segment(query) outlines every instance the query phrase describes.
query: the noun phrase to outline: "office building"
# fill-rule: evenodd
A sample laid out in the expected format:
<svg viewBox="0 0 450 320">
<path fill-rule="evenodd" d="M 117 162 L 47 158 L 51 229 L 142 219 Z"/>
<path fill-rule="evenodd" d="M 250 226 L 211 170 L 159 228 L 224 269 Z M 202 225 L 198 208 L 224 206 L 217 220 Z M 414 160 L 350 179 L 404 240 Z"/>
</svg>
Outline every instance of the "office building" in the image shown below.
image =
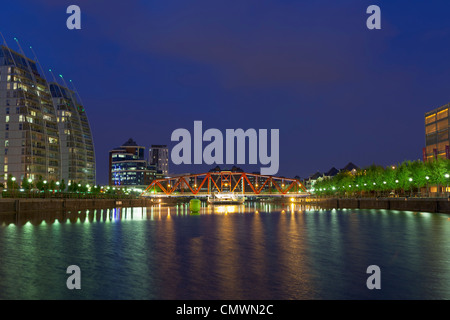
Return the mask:
<svg viewBox="0 0 450 320">
<path fill-rule="evenodd" d="M 169 154 L 168 150 L 167 145 L 152 145 L 150 149 L 149 150 L 149 160 L 150 164 L 155 165 L 157 170 L 162 172 L 164 174 L 163 175 L 167 176 L 169 171 Z"/>
<path fill-rule="evenodd" d="M 450 158 L 449 151 L 450 140 L 449 133 L 449 110 L 450 104 L 447 104 L 425 113 L 425 148 L 423 148 L 423 160 L 428 161 L 439 158 Z"/>
<path fill-rule="evenodd" d="M 125 186 L 146 187 L 155 179 L 163 177 L 162 173 L 157 170 L 156 166 L 148 163 L 144 156 L 145 151 L 145 147 L 139 145 L 131 138 L 122 145 L 122 146 L 115 148 L 109 152 L 109 184 L 112 186 Z"/>
</svg>

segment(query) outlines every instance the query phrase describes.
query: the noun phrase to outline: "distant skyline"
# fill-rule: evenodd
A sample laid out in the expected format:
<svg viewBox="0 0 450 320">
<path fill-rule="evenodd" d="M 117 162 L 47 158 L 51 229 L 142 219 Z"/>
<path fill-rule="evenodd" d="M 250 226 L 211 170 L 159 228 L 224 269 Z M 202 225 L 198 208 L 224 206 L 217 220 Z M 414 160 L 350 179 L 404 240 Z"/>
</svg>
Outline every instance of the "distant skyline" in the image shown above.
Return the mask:
<svg viewBox="0 0 450 320">
<path fill-rule="evenodd" d="M 351 161 L 361 168 L 375 163 L 386 166 L 407 160 L 420 160 L 425 143 L 424 116 L 426 112 L 450 102 L 450 22 L 447 16 L 450 4 L 442 1 L 413 2 L 409 1 L 379 1 L 351 0 L 339 2 L 328 0 L 318 2 L 285 0 L 208 1 L 204 0 L 130 1 L 114 1 L 18 0 L 4 3 L 0 12 L 0 30 L 12 50 L 18 50 L 13 37 L 18 38 L 28 57 L 33 58 L 28 46 L 33 47 L 43 67 L 72 80 L 79 92 L 91 125 L 96 153 L 97 184 L 108 183 L 108 152 L 131 138 L 148 149 L 152 144 L 166 144 L 171 149 L 176 143 L 170 141 L 171 133 L 178 128 L 193 129 L 194 120 L 202 120 L 205 128 L 232 129 L 280 129 L 279 176 L 304 178 L 318 171 L 325 172 L 334 167 L 341 168 Z M 67 30 L 66 25 L 66 8 L 73 3 L 81 7 L 82 30 Z M 381 7 L 382 30 L 368 30 L 366 8 L 373 3 Z M 198 173 L 214 167 L 203 165 L 179 166 L 169 163 L 170 173 Z M 262 166 L 235 165 L 249 171 L 255 171 Z"/>
</svg>

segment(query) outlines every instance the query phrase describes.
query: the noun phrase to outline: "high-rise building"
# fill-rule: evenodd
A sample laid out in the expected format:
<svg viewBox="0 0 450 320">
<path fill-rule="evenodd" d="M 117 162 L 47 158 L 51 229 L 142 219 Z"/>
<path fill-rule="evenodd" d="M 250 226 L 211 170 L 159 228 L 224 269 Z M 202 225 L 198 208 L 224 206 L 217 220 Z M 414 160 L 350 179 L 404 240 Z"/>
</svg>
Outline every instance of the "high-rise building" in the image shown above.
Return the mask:
<svg viewBox="0 0 450 320">
<path fill-rule="evenodd" d="M 449 149 L 450 144 L 449 127 L 449 112 L 450 104 L 447 104 L 425 113 L 425 138 L 426 146 L 423 150 L 423 160 L 427 161 L 439 158 L 450 158 Z"/>
<path fill-rule="evenodd" d="M 156 165 L 156 169 L 161 172 L 166 176 L 168 175 L 169 167 L 169 155 L 167 145 L 152 145 L 150 149 L 149 150 L 149 158 L 150 164 Z"/>
<path fill-rule="evenodd" d="M 144 155 L 145 151 L 145 147 L 139 145 L 131 138 L 121 146 L 114 149 L 109 152 L 109 184 L 113 186 L 127 186 L 146 187 L 156 178 L 162 178 L 162 173 L 157 171 L 156 166 L 148 163 Z"/>
<path fill-rule="evenodd" d="M 91 184 L 95 184 L 95 158 L 94 147 L 89 123 L 84 109 L 75 92 L 57 83 L 50 83 L 50 89 L 56 113 L 60 138 L 61 152 L 61 175 L 64 180 L 70 182 L 75 182 L 82 181 Z"/>
<path fill-rule="evenodd" d="M 3 173 L 0 177 L 0 182 L 6 181 L 12 175 L 19 183 L 24 179 L 56 181 L 63 179 L 67 182 L 95 183 L 95 160 L 92 136 L 85 111 L 73 91 L 56 83 L 49 84 L 44 77 L 43 71 L 37 61 L 27 58 L 24 54 L 16 52 L 5 45 L 0 45 L 0 167 Z"/>
<path fill-rule="evenodd" d="M 4 173 L 0 179 L 6 180 L 9 174 L 18 179 L 34 179 L 40 176 L 47 180 L 59 180 L 61 171 L 60 144 L 56 117 L 47 81 L 43 77 L 38 71 L 36 62 L 12 50 L 1 44 L 0 49 L 0 166 Z"/>
</svg>

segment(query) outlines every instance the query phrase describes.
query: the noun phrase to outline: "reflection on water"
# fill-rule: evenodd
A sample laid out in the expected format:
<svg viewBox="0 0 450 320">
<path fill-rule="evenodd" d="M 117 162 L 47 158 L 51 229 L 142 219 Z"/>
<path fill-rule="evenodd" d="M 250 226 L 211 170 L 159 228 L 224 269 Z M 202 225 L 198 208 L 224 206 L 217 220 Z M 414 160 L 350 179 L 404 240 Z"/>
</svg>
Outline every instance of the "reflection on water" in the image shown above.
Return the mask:
<svg viewBox="0 0 450 320">
<path fill-rule="evenodd" d="M 59 223 L 82 223 L 105 222 L 111 222 L 123 220 L 157 220 L 170 218 L 172 214 L 176 216 L 183 215 L 233 214 L 237 214 L 263 211 L 269 213 L 275 210 L 281 210 L 282 213 L 317 209 L 316 207 L 290 204 L 261 204 L 256 202 L 238 205 L 210 205 L 203 203 L 200 212 L 190 212 L 188 203 L 174 206 L 155 205 L 148 207 L 121 208 L 101 209 L 93 209 L 65 211 L 55 211 L 49 212 L 45 211 L 39 212 L 25 212 L 0 214 L 0 225 L 4 226 L 9 224 L 22 225 L 29 223 L 33 225 L 38 225 L 42 223 L 50 224 Z"/>
<path fill-rule="evenodd" d="M 23 213 L 0 216 L 0 299 L 450 299 L 450 270 L 448 258 L 450 254 L 450 222 L 448 215 L 384 210 L 326 210 L 294 204 L 258 203 L 247 203 L 243 205 L 221 206 L 203 206 L 197 214 L 190 213 L 188 204 L 168 207 L 158 205 L 142 208 L 122 208 L 59 212 Z M 366 289 L 367 266 L 377 264 L 382 271 L 382 289 L 377 291 Z M 66 268 L 73 264 L 78 265 L 82 273 L 82 290 L 68 290 Z"/>
</svg>

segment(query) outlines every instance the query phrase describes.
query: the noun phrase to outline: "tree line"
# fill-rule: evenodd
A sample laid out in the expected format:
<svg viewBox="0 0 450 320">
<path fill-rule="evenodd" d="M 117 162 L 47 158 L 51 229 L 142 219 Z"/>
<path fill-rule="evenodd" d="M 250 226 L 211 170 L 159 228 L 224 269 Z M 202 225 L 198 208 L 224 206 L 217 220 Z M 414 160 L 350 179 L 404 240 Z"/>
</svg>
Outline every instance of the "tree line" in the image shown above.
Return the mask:
<svg viewBox="0 0 450 320">
<path fill-rule="evenodd" d="M 423 162 L 419 160 L 413 161 L 405 161 L 399 164 L 385 167 L 374 164 L 365 168 L 357 169 L 355 174 L 349 171 L 342 171 L 333 177 L 329 178 L 324 177 L 322 180 L 316 180 L 310 191 L 314 194 L 321 196 L 324 195 L 329 196 L 333 195 L 342 196 L 375 196 L 406 195 L 420 192 L 428 195 L 431 186 L 436 186 L 438 191 L 443 187 L 447 187 L 450 180 L 450 160 L 446 159 L 438 159 L 434 161 Z"/>
</svg>

